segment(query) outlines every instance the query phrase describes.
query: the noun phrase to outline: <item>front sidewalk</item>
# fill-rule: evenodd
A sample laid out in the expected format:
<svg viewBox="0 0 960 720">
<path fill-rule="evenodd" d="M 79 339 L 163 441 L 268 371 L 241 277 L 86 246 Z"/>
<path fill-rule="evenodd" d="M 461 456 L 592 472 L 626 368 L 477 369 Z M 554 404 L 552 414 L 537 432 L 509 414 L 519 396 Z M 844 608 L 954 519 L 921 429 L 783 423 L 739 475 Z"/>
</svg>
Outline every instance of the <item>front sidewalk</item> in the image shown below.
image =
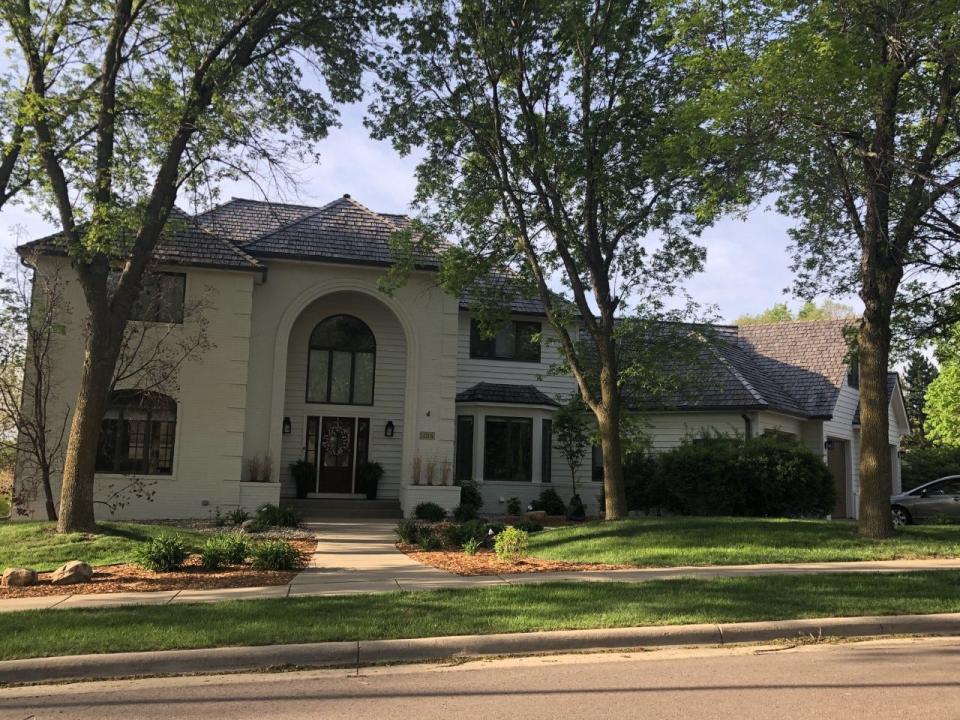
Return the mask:
<svg viewBox="0 0 960 720">
<path fill-rule="evenodd" d="M 396 549 L 393 531 L 395 524 L 389 520 L 310 524 L 320 538 L 308 567 L 287 585 L 203 590 L 181 590 L 134 593 L 78 594 L 0 600 L 0 612 L 55 608 L 91 608 L 141 604 L 157 605 L 223 601 L 227 600 L 342 595 L 403 590 L 427 590 L 568 581 L 635 582 L 679 578 L 707 578 L 828 573 L 888 573 L 937 570 L 960 570 L 960 559 L 895 560 L 654 568 L 577 572 L 573 571 L 479 576 L 461 576 L 420 564 Z"/>
</svg>

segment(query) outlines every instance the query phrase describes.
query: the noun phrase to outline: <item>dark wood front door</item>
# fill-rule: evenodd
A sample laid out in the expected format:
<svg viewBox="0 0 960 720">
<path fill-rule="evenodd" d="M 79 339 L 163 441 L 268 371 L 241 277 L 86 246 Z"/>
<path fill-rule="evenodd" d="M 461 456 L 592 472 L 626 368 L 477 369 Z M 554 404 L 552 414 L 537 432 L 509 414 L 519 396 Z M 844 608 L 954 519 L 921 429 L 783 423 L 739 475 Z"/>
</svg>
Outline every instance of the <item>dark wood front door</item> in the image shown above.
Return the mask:
<svg viewBox="0 0 960 720">
<path fill-rule="evenodd" d="M 827 450 L 827 466 L 833 478 L 835 491 L 835 504 L 832 514 L 833 519 L 843 519 L 849 516 L 847 505 L 847 474 L 846 451 L 847 443 L 839 440 L 830 439 Z"/>
<path fill-rule="evenodd" d="M 323 417 L 321 427 L 320 437 L 318 479 L 317 492 L 322 493 L 353 493 L 354 460 L 356 439 L 356 419 L 349 417 Z"/>
</svg>

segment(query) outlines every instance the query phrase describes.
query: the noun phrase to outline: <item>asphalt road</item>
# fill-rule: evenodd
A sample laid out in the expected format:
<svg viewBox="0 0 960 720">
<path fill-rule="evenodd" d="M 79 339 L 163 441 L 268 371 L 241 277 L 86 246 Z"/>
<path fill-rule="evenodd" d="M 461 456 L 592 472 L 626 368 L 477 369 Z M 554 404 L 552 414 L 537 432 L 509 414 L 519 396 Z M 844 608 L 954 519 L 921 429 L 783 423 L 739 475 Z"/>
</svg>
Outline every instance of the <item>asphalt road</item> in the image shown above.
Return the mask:
<svg viewBox="0 0 960 720">
<path fill-rule="evenodd" d="M 871 718 L 960 718 L 960 638 L 882 640 L 856 643 L 619 653 L 473 661 L 453 666 L 424 665 L 369 669 L 357 673 L 341 670 L 117 681 L 42 687 L 0 689 L 0 718 L 16 720 L 58 718 L 83 720 L 200 718 L 222 720 L 362 719 L 473 718 L 661 718 L 734 718 L 738 720 L 798 718 Z"/>
</svg>

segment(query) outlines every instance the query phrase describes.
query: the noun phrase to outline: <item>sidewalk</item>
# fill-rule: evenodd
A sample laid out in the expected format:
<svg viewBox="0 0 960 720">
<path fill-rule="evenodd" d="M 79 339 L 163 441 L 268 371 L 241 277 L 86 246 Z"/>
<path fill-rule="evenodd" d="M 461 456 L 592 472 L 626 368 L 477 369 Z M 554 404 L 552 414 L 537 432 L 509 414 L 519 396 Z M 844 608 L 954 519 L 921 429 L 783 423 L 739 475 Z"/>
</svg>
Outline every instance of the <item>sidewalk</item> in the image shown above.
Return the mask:
<svg viewBox="0 0 960 720">
<path fill-rule="evenodd" d="M 709 578 L 766 575 L 833 573 L 885 573 L 936 570 L 960 570 L 960 559 L 870 561 L 627 569 L 604 571 L 530 573 L 489 576 L 460 576 L 418 563 L 396 549 L 391 520 L 310 524 L 320 539 L 308 567 L 287 585 L 223 589 L 97 594 L 77 594 L 0 600 L 0 612 L 55 608 L 89 608 L 141 604 L 175 604 L 232 600 L 337 595 L 406 590 L 426 590 L 567 581 L 638 582 L 684 577 Z"/>
</svg>

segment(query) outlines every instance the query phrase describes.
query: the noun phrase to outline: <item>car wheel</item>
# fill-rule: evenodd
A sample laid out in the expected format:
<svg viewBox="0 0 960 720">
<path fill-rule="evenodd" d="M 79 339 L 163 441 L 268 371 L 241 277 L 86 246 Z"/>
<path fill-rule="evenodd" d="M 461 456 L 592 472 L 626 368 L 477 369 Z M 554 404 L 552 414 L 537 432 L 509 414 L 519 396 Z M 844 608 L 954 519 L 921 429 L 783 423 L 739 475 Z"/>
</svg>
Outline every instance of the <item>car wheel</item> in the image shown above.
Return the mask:
<svg viewBox="0 0 960 720">
<path fill-rule="evenodd" d="M 908 511 L 904 508 L 900 506 L 892 506 L 891 512 L 893 523 L 896 526 L 906 525 L 911 524 L 912 519 Z"/>
</svg>

